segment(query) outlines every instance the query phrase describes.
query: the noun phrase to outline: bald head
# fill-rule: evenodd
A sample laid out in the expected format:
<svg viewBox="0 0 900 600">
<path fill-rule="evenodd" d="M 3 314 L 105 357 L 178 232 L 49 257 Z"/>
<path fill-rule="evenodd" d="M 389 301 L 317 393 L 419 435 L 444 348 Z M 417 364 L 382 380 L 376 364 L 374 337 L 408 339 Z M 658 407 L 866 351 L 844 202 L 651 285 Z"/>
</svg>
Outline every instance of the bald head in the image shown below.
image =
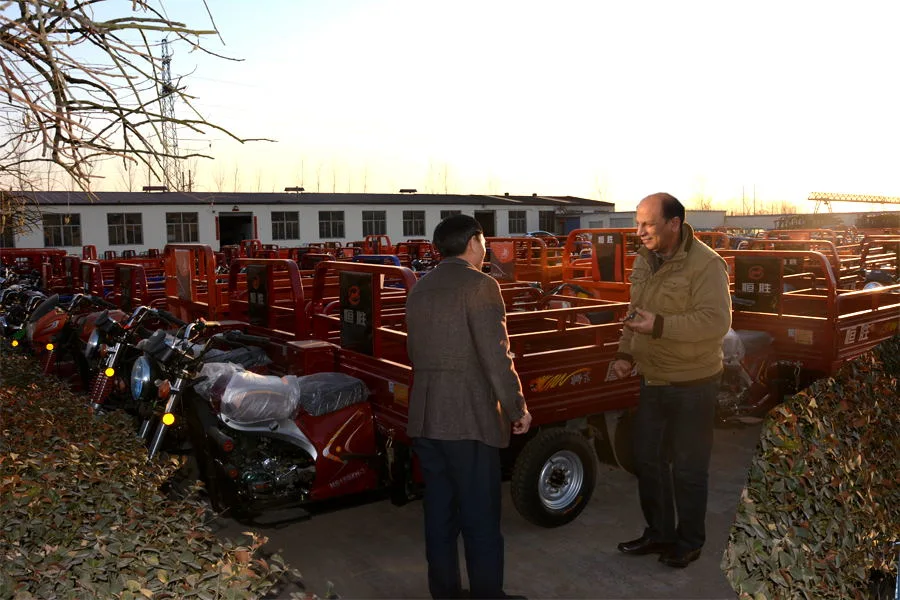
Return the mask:
<svg viewBox="0 0 900 600">
<path fill-rule="evenodd" d="M 646 196 L 638 205 L 648 202 L 648 206 L 654 207 L 654 210 L 658 210 L 661 216 L 665 219 L 671 219 L 678 217 L 682 224 L 685 220 L 685 209 L 681 202 L 670 194 L 662 192 Z"/>
<path fill-rule="evenodd" d="M 685 210 L 682 204 L 673 196 L 667 193 L 656 193 L 643 198 L 639 203 L 636 210 L 637 232 L 644 246 L 648 249 L 666 258 L 672 257 L 681 241 L 681 226 L 684 221 Z"/>
</svg>

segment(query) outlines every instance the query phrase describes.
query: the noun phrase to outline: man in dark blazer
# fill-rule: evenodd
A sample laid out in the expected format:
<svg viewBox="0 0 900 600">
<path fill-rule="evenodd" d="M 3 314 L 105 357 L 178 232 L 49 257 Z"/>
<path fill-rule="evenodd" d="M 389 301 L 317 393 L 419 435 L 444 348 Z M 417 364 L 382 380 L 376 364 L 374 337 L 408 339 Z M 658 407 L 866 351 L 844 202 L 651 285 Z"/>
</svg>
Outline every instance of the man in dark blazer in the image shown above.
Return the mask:
<svg viewBox="0 0 900 600">
<path fill-rule="evenodd" d="M 425 480 L 424 510 L 429 589 L 433 598 L 460 598 L 461 586 L 457 541 L 462 532 L 471 598 L 511 598 L 503 592 L 504 544 L 500 528 L 501 496 L 500 448 L 508 446 L 511 433 L 526 434 L 531 422 L 510 353 L 504 306 L 498 282 L 482 271 L 486 244 L 480 224 L 470 215 L 455 215 L 441 221 L 435 229 L 433 242 L 444 259 L 412 288 L 407 300 L 408 355 L 414 368 L 407 433 L 411 437 Z"/>
</svg>

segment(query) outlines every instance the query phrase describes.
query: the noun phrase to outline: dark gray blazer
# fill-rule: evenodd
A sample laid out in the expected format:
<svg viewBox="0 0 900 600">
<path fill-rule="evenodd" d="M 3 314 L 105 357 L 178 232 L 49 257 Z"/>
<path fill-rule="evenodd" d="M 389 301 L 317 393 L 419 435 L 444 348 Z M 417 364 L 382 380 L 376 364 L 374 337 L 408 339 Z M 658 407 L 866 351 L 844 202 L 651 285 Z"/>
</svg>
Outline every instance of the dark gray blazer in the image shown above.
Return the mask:
<svg viewBox="0 0 900 600">
<path fill-rule="evenodd" d="M 409 401 L 408 436 L 445 440 L 477 440 L 495 447 L 506 447 L 509 443 L 512 422 L 523 417 L 525 403 L 519 379 L 513 365 L 506 328 L 505 308 L 497 281 L 460 258 L 446 258 L 419 280 L 410 292 L 406 303 L 407 349 L 413 368 L 413 383 Z"/>
</svg>

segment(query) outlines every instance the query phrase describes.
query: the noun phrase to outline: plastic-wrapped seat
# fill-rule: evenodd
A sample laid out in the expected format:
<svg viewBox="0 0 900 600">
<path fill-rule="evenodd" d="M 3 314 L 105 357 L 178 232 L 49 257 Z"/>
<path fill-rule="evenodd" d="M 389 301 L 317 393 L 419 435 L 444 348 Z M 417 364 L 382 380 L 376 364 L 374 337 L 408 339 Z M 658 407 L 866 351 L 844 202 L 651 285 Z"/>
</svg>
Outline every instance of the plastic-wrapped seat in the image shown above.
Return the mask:
<svg viewBox="0 0 900 600">
<path fill-rule="evenodd" d="M 217 399 L 222 416 L 231 421 L 245 424 L 294 419 L 300 409 L 313 416 L 319 416 L 340 410 L 350 405 L 365 401 L 369 392 L 361 380 L 343 373 L 319 373 L 299 377 L 290 375 L 282 377 L 252 373 L 234 363 L 206 363 L 200 374 L 206 378 L 193 387 L 200 397 Z"/>
</svg>

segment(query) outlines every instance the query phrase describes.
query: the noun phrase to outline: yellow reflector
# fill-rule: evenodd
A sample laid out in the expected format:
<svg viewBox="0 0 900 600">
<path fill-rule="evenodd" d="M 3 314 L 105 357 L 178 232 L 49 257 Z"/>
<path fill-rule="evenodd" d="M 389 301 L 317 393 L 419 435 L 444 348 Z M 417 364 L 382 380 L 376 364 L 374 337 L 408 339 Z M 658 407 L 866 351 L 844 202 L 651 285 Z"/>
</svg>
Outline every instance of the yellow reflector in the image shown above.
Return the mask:
<svg viewBox="0 0 900 600">
<path fill-rule="evenodd" d="M 175 421 L 175 416 L 171 413 L 165 413 L 162 417 L 162 421 L 164 425 L 171 426 Z"/>
<path fill-rule="evenodd" d="M 54 344 L 50 343 L 49 342 L 46 346 L 46 349 L 49 351 L 53 351 L 54 349 Z"/>
<path fill-rule="evenodd" d="M 14 347 L 17 347 L 19 344 L 18 340 L 12 340 L 11 344 L 13 348 Z"/>
<path fill-rule="evenodd" d="M 115 375 L 115 370 L 111 367 L 107 367 L 109 368 L 105 369 L 104 373 L 107 377 L 111 378 Z"/>
</svg>

